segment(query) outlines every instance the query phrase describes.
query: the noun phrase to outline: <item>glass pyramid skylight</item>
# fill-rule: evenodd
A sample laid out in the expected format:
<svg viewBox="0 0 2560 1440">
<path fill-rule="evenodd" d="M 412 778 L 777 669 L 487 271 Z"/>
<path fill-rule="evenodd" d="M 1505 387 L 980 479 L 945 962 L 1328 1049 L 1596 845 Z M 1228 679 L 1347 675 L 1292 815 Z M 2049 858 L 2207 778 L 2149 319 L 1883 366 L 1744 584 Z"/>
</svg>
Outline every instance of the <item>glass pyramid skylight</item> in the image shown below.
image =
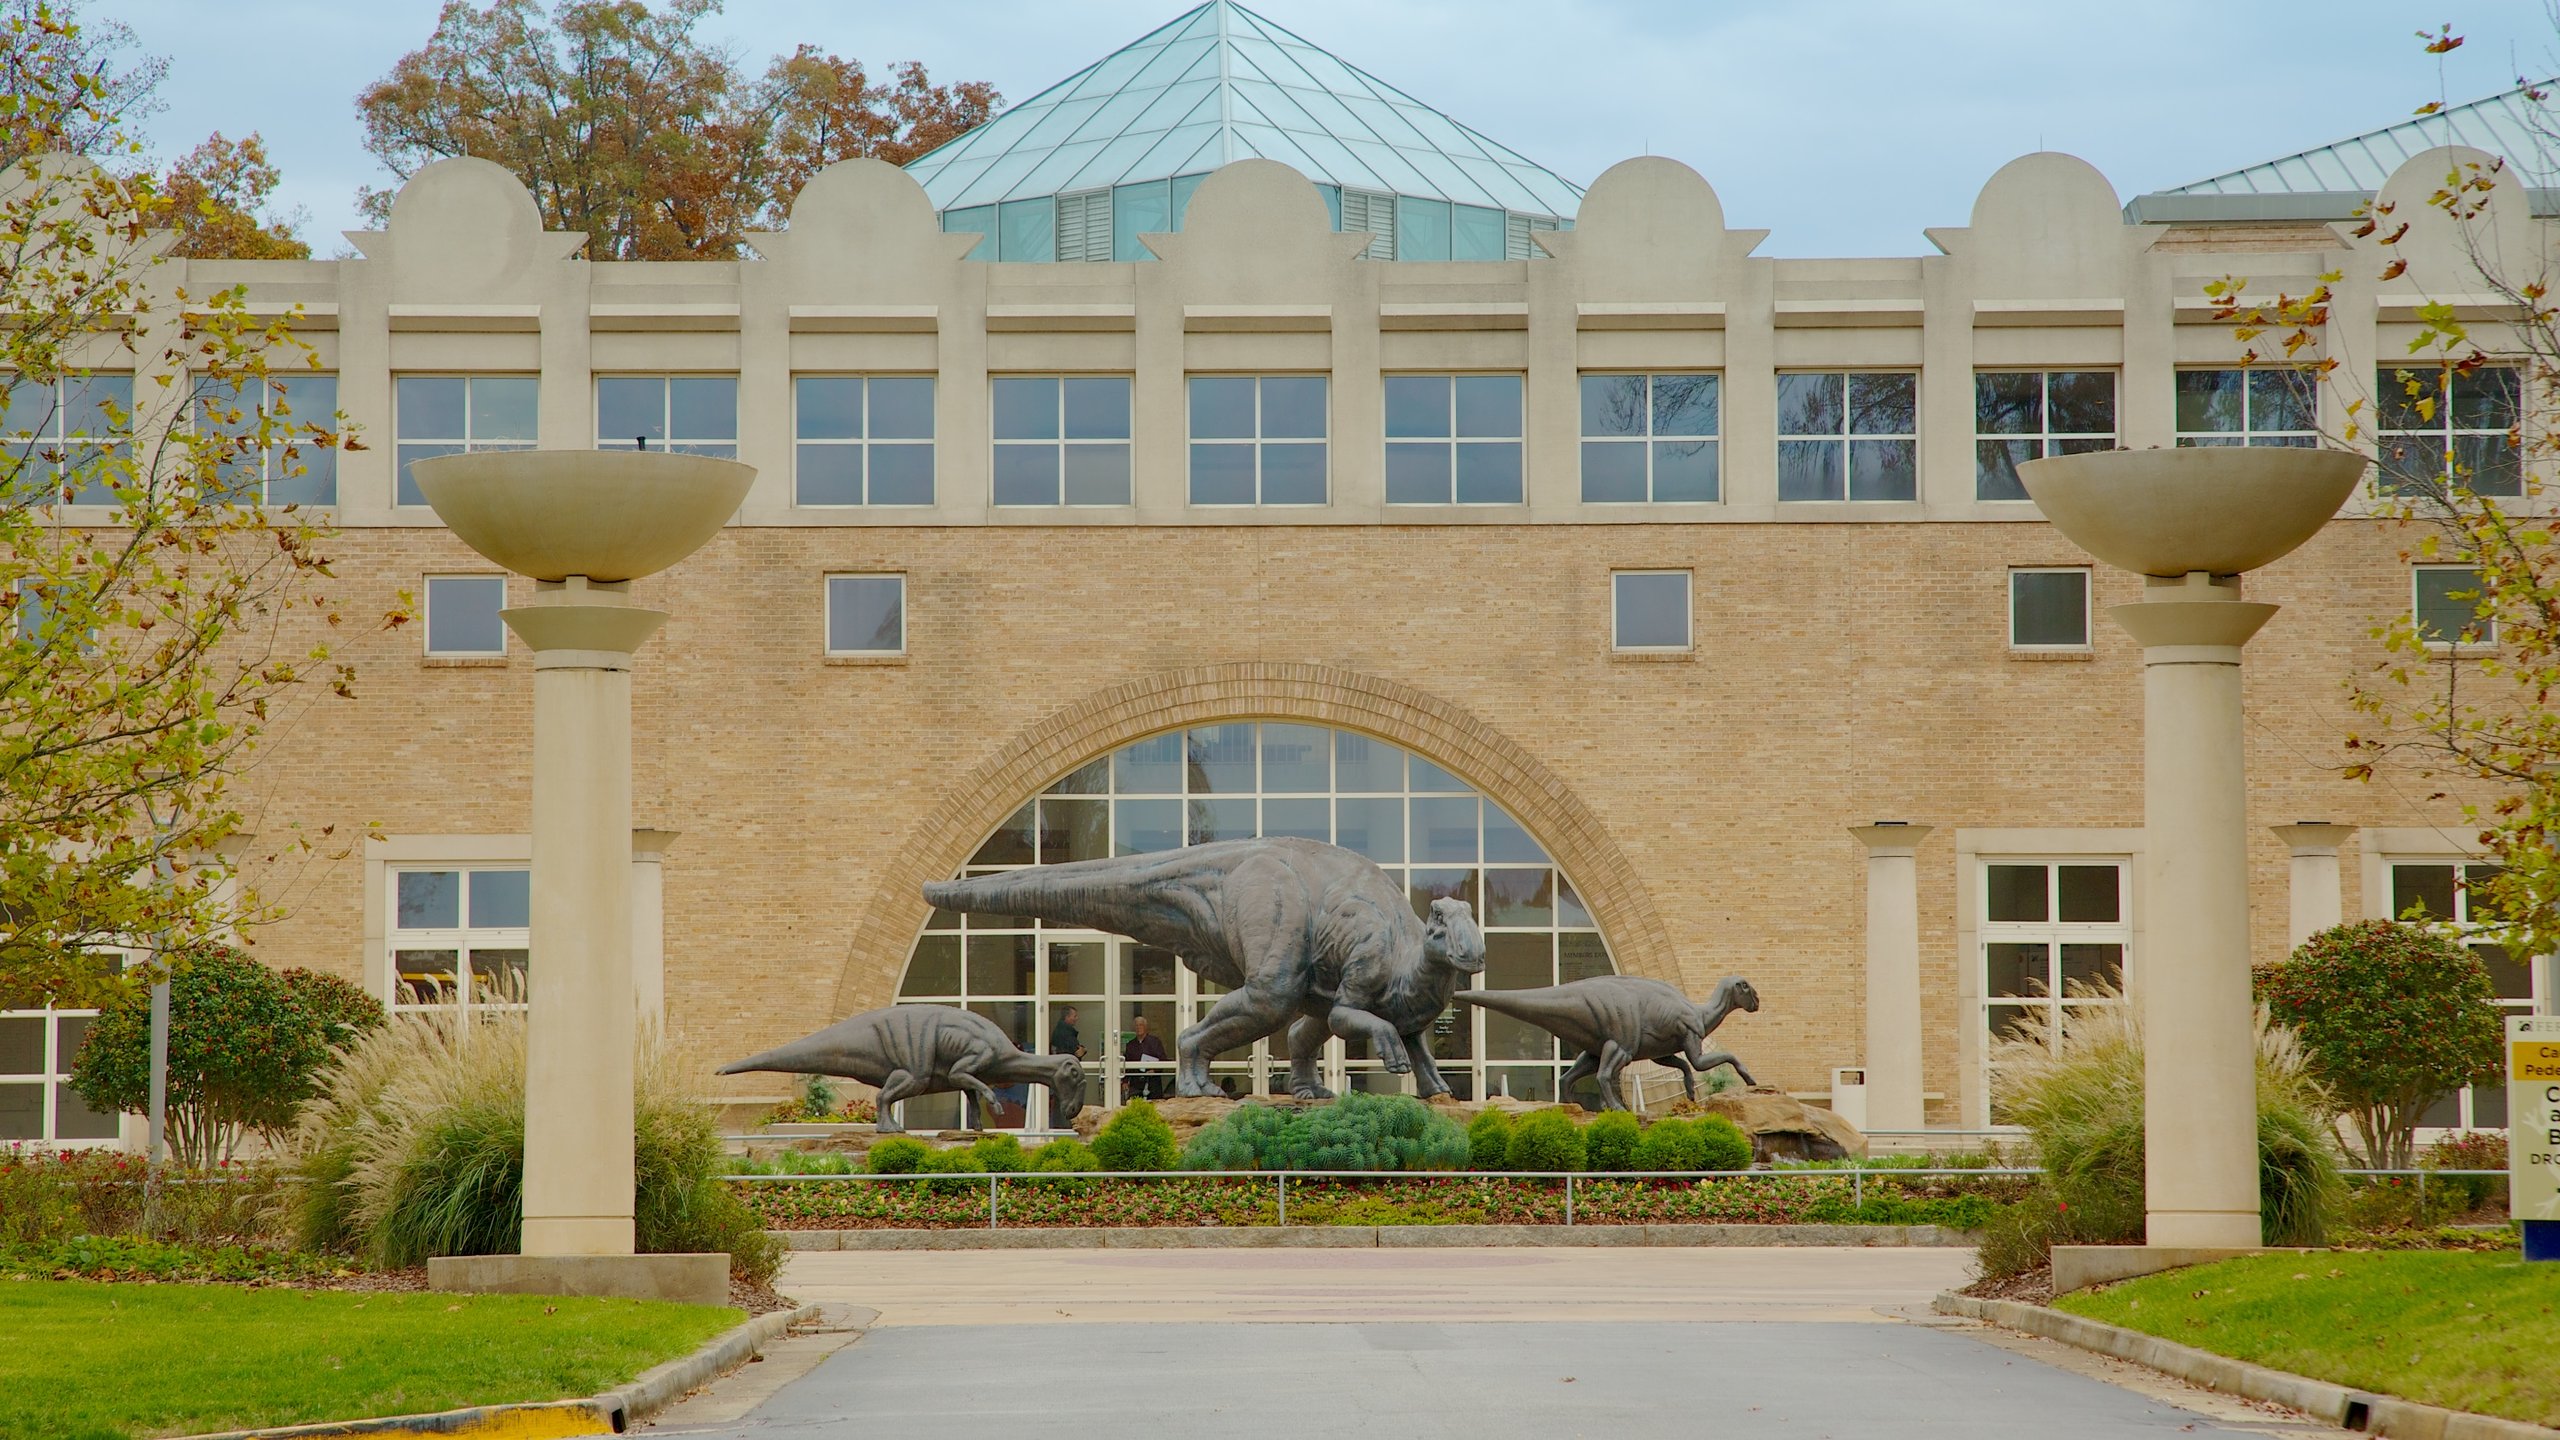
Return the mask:
<svg viewBox="0 0 2560 1440">
<path fill-rule="evenodd" d="M 2138 221 L 2245 217 L 2340 218 L 2380 190 L 2402 163 L 2428 150 L 2449 145 L 2470 146 L 2504 158 L 2528 188 L 2537 191 L 2560 183 L 2560 158 L 2555 158 L 2544 104 L 2522 87 L 2316 148 L 2136 198 L 2127 208 L 2128 218 Z M 2536 212 L 2545 211 L 2547 196 L 2536 194 Z"/>
<path fill-rule="evenodd" d="M 976 259 L 1147 259 L 1136 234 L 1180 228 L 1180 215 L 1197 180 L 1232 160 L 1263 156 L 1295 167 L 1324 189 L 1339 228 L 1378 233 L 1378 258 L 1526 258 L 1528 229 L 1553 227 L 1578 209 L 1581 188 L 1229 0 L 1212 0 L 906 166 L 945 217 L 945 229 L 986 233 Z"/>
</svg>

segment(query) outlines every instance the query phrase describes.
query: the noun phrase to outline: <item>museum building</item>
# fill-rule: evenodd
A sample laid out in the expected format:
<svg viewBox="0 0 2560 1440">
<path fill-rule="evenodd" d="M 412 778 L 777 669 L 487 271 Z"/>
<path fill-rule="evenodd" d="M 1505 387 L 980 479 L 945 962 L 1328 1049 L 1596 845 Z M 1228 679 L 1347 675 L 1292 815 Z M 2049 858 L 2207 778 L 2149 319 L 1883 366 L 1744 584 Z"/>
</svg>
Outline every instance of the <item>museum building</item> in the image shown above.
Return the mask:
<svg viewBox="0 0 2560 1440">
<path fill-rule="evenodd" d="M 400 1010 L 502 1010 L 527 970 L 531 658 L 497 614 L 530 595 L 446 532 L 409 475 L 417 459 L 478 450 L 626 446 L 736 457 L 758 478 L 723 535 L 636 595 L 674 614 L 635 670 L 635 925 L 645 1008 L 706 1068 L 894 1000 L 967 1006 L 1036 1051 L 1073 1027 L 1096 1104 L 1161 1085 L 1170 1065 L 1122 1058 L 1139 1020 L 1169 1041 L 1216 993 L 1169 955 L 1107 934 L 928 910 L 923 881 L 1258 834 L 1325 839 L 1373 858 L 1414 900 L 1466 899 L 1486 928 L 1485 987 L 1526 988 L 1614 970 L 1707 989 L 1742 974 L 1764 1001 L 1718 1033 L 1760 1078 L 1884 1131 L 1991 1125 L 1990 1044 L 2029 1016 L 2120 1002 L 2082 987 L 2141 984 L 2142 747 L 2138 648 L 2103 613 L 2140 592 L 2044 524 L 2016 477 L 2022 460 L 2120 446 L 2309 445 L 2344 430 L 2341 396 L 2244 357 L 2205 286 L 2232 275 L 2269 298 L 2341 275 L 2315 348 L 2383 400 L 2377 494 L 2405 467 L 2467 466 L 2484 492 L 2524 496 L 2517 368 L 2490 365 L 2424 409 L 2391 399 L 2423 303 L 2449 298 L 2492 344 L 2504 311 L 2424 198 L 2470 150 L 2531 155 L 2529 100 L 2508 95 L 2126 204 L 2087 163 L 2051 152 L 2012 161 L 1914 257 L 1770 260 L 1687 166 L 1641 157 L 1578 186 L 1235 4 L 1212 0 L 908 166 L 837 164 L 738 262 L 590 263 L 501 167 L 460 159 L 424 169 L 343 261 L 170 262 L 167 283 L 296 316 L 321 365 L 260 397 L 302 419 L 343 410 L 364 448 L 267 457 L 266 495 L 331 517 L 339 609 L 353 617 L 414 605 L 417 623 L 335 640 L 358 669 L 357 699 L 315 699 L 278 726 L 247 784 L 251 830 L 313 847 L 247 873 L 283 916 L 255 937 L 262 959 L 347 974 Z M 2254 949 L 2270 959 L 2315 927 L 2414 905 L 2470 935 L 2461 808 L 2424 784 L 2342 779 L 2346 680 L 2378 659 L 2375 624 L 2411 612 L 2449 645 L 2483 648 L 2459 572 L 2410 561 L 2413 537 L 2369 494 L 2248 589 L 2284 609 L 2248 651 Z M 106 1142 L 118 1131 L 63 1085 L 85 1014 L 0 1015 L 0 1140 Z M 1543 1030 L 1467 1007 L 1442 1018 L 1433 1049 L 1459 1094 L 1552 1099 L 1567 1061 Z M 2546 176 L 2502 176 L 2472 237 L 2512 257 L 2547 249 Z M 56 445 L 153 386 L 105 361 L 59 397 Z M 2379 193 L 2416 226 L 2395 280 L 2352 216 Z M 2505 1004 L 2549 1009 L 2553 968 L 2485 946 Z M 907 1102 L 911 1126 L 1037 1123 L 1043 1098 L 974 1117 L 948 1095 Z M 1269 1043 L 1216 1064 L 1234 1093 L 1266 1093 L 1286 1062 Z M 1338 1088 L 1404 1087 L 1337 1039 L 1324 1064 Z M 2503 1126 L 2503 1095 L 2484 1089 L 2441 1106 L 2441 1126 Z M 1868 933 L 1875 895 L 1917 911 L 1917 940 Z M 780 1077 L 734 1076 L 723 1095 L 758 1108 L 784 1097 Z"/>
</svg>

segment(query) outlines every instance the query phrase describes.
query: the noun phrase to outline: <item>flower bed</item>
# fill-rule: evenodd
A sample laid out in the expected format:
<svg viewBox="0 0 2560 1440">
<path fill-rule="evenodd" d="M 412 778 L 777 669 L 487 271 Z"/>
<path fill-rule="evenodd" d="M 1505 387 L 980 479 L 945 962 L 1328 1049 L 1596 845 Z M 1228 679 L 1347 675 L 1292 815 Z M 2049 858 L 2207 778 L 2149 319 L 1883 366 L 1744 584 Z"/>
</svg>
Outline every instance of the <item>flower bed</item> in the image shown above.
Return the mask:
<svg viewBox="0 0 2560 1440">
<path fill-rule="evenodd" d="M 1868 1176 L 1861 1204 L 1851 1176 L 1826 1174 L 1814 1179 L 1743 1175 L 1709 1180 L 1576 1179 L 1573 1196 L 1573 1224 L 1933 1224 L 1977 1229 L 2016 1181 L 1993 1176 L 1909 1182 Z M 996 1200 L 1000 1226 L 1024 1227 L 1270 1226 L 1280 1223 L 1276 1178 L 1202 1178 L 1170 1175 L 1163 1178 L 1005 1177 Z M 1446 1224 L 1561 1225 L 1567 1222 L 1565 1181 L 1451 1173 L 1444 1176 L 1378 1179 L 1290 1179 L 1287 1217 L 1291 1224 Z M 988 1187 L 984 1179 L 938 1178 L 924 1181 L 870 1182 L 820 1180 L 740 1185 L 748 1205 L 773 1229 L 907 1229 L 984 1228 L 988 1221 Z"/>
</svg>

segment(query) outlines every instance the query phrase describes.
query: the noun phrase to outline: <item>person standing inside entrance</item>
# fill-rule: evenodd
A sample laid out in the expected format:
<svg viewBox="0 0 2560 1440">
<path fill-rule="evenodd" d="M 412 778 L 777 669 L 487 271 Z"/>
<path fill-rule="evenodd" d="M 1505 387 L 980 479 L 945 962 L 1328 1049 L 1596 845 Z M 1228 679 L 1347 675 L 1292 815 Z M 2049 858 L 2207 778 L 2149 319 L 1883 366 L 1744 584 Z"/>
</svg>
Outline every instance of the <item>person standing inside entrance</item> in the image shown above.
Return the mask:
<svg viewBox="0 0 2560 1440">
<path fill-rule="evenodd" d="M 1051 1054 L 1072 1055 L 1079 1059 L 1086 1059 L 1086 1051 L 1082 1044 L 1077 1026 L 1078 1010 L 1073 1006 L 1067 1006 L 1062 1010 L 1050 1036 L 1048 1049 Z"/>
<path fill-rule="evenodd" d="M 1151 1033 L 1148 1019 L 1142 1014 L 1133 1019 L 1134 1031 L 1123 1047 L 1123 1063 L 1133 1066 L 1143 1061 L 1164 1062 L 1168 1057 L 1162 1038 Z M 1140 1072 L 1130 1076 L 1126 1087 L 1131 1094 L 1150 1099 L 1162 1098 L 1167 1090 L 1167 1078 L 1164 1074 Z"/>
</svg>

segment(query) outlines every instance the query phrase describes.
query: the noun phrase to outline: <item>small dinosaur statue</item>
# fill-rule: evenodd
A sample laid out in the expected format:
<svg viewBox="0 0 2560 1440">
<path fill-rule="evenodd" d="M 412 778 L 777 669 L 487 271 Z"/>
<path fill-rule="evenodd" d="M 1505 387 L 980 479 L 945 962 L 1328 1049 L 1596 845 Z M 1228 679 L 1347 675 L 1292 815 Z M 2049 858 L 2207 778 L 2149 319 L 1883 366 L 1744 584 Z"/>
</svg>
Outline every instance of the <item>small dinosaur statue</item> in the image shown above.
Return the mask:
<svg viewBox="0 0 2560 1440">
<path fill-rule="evenodd" d="M 893 1106 L 899 1099 L 960 1090 L 975 1095 L 984 1107 L 998 1103 L 991 1086 L 1034 1083 L 1049 1087 L 1051 1128 L 1067 1130 L 1084 1102 L 1083 1066 L 1073 1055 L 1035 1055 L 1021 1051 L 994 1021 L 966 1010 L 933 1005 L 902 1005 L 860 1013 L 796 1041 L 721 1067 L 720 1075 L 758 1071 L 845 1076 L 877 1086 L 877 1131 L 884 1134 L 903 1131 Z"/>
<path fill-rule="evenodd" d="M 1463 978 L 1484 968 L 1484 941 L 1468 904 L 1452 898 L 1434 899 L 1427 918 L 1416 915 L 1402 887 L 1364 856 L 1333 845 L 1293 838 L 1258 838 L 1211 843 L 1140 855 L 1048 865 L 922 886 L 925 900 L 949 910 L 1040 919 L 1109 931 L 1174 952 L 1192 971 L 1228 989 L 1205 1015 L 1176 1037 L 1178 1095 L 1218 1096 L 1208 1073 L 1212 1058 L 1288 1028 L 1292 1095 L 1305 1100 L 1331 1096 L 1315 1077 L 1318 1054 L 1327 1033 L 1366 1041 L 1390 1073 L 1412 1073 L 1424 1098 L 1449 1092 L 1429 1053 L 1426 1035 Z"/>
<path fill-rule="evenodd" d="M 1453 999 L 1538 1025 L 1582 1053 L 1562 1079 L 1559 1094 L 1596 1071 L 1604 1109 L 1626 1109 L 1619 1083 L 1620 1072 L 1635 1060 L 1654 1059 L 1680 1068 L 1686 1095 L 1696 1100 L 1696 1074 L 1727 1064 L 1749 1085 L 1757 1082 L 1728 1050 L 1705 1051 L 1703 1041 L 1734 1011 L 1757 1012 L 1760 1003 L 1755 988 L 1741 976 L 1724 979 L 1704 1006 L 1691 1003 L 1675 986 L 1648 978 L 1612 975 L 1590 977 L 1555 986 L 1532 989 L 1458 992 Z"/>
</svg>

